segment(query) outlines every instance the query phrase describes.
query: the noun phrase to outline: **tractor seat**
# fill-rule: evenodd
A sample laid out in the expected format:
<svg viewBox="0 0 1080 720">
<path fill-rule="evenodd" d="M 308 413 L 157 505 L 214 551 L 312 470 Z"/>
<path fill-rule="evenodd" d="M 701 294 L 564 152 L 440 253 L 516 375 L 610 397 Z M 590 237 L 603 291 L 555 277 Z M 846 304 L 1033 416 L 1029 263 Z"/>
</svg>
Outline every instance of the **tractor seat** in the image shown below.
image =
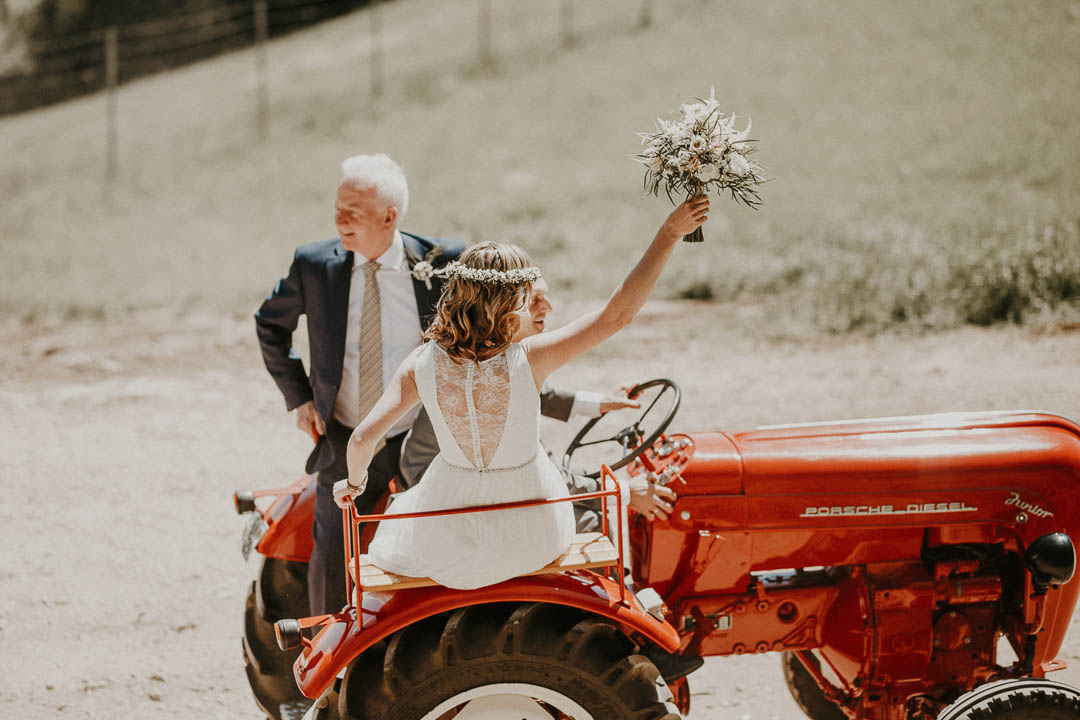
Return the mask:
<svg viewBox="0 0 1080 720">
<path fill-rule="evenodd" d="M 618 561 L 618 552 L 608 537 L 598 532 L 577 534 L 567 551 L 555 559 L 548 565 L 525 575 L 535 575 L 616 565 Z M 383 592 L 438 585 L 439 583 L 429 578 L 421 578 L 398 575 L 386 571 L 372 564 L 367 555 L 361 555 L 359 568 L 360 584 L 364 591 L 376 591 Z M 356 564 L 349 564 L 349 571 L 356 583 Z"/>
</svg>

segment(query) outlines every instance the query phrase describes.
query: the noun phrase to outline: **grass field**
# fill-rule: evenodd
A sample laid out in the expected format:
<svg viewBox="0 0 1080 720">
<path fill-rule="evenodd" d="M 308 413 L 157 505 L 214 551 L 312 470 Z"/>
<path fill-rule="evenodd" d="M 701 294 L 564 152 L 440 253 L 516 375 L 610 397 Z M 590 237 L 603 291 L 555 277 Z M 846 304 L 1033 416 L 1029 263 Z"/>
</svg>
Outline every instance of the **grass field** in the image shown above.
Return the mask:
<svg viewBox="0 0 1080 720">
<path fill-rule="evenodd" d="M 0 313 L 18 317 L 105 315 L 140 307 L 208 308 L 248 312 L 283 273 L 295 245 L 332 236 L 331 205 L 342 156 L 386 150 L 406 168 L 413 202 L 404 226 L 419 233 L 517 241 L 532 252 L 561 293 L 592 298 L 606 293 L 668 211 L 667 201 L 643 197 L 639 167 L 628 158 L 655 115 L 714 86 L 726 109 L 752 116 L 763 162 L 772 176 L 758 213 L 720 200 L 702 247 L 680 247 L 660 294 L 764 303 L 764 327 L 777 331 L 792 324 L 838 331 L 906 324 L 937 326 L 1011 319 L 1059 322 L 1080 318 L 1080 16 L 1074 4 L 915 0 L 907 3 L 720 0 L 657 0 L 649 27 L 638 26 L 638 3 L 598 0 L 574 3 L 575 45 L 560 49 L 558 3 L 499 0 L 493 20 L 494 64 L 477 63 L 475 3 L 438 0 L 399 0 L 382 6 L 387 92 L 370 102 L 368 17 L 363 11 L 274 42 L 269 50 L 272 127 L 267 142 L 254 139 L 254 56 L 239 52 L 124 86 L 119 94 L 120 181 L 104 187 L 105 99 L 92 97 L 0 121 Z"/>
</svg>

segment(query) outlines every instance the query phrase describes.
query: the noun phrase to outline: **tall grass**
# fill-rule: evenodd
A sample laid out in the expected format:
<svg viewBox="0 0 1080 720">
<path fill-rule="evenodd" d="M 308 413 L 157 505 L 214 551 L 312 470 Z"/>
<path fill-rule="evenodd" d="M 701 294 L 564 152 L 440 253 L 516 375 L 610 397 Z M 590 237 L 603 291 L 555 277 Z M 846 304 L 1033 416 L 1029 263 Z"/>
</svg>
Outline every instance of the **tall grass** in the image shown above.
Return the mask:
<svg viewBox="0 0 1080 720">
<path fill-rule="evenodd" d="M 132 308 L 205 306 L 248 313 L 281 275 L 296 244 L 333 236 L 331 207 L 340 158 L 358 152 L 387 151 L 402 163 L 410 177 L 412 205 L 404 227 L 417 232 L 519 242 L 531 251 L 560 295 L 605 295 L 670 208 L 641 194 L 635 131 L 648 130 L 655 115 L 714 86 L 726 109 L 752 116 L 761 159 L 776 180 L 763 187 L 764 207 L 756 213 L 718 199 L 702 245 L 679 247 L 660 294 L 776 303 L 827 330 L 875 329 L 901 323 L 923 328 L 1000 319 L 1027 322 L 1074 306 L 1076 223 L 1080 213 L 1080 25 L 1064 6 L 974 0 L 804 3 L 793 0 L 664 0 L 645 29 L 622 0 L 575 2 L 578 41 L 570 51 L 560 47 L 557 3 L 504 0 L 494 5 L 494 64 L 476 62 L 474 2 L 401 0 L 383 5 L 387 92 L 373 103 L 368 96 L 368 18 L 363 11 L 274 42 L 270 48 L 272 127 L 267 143 L 255 142 L 253 57 L 243 51 L 130 84 L 120 92 L 121 181 L 103 188 L 104 99 L 88 98 L 0 121 L 0 312 L 23 317 L 44 314 L 106 314 Z"/>
<path fill-rule="evenodd" d="M 1073 323 L 1080 321 L 1080 219 L 1042 224 L 1032 222 L 1020 229 L 1001 224 L 982 229 L 964 227 L 932 241 L 912 242 L 910 237 L 879 238 L 870 254 L 863 248 L 846 248 L 835 253 L 827 266 L 818 261 L 802 280 L 803 287 L 794 291 L 805 293 L 816 325 L 834 331 L 866 330 L 875 332 L 897 324 L 918 328 L 941 328 L 964 324 L 988 325 L 999 322 L 1020 323 L 1028 322 Z"/>
</svg>

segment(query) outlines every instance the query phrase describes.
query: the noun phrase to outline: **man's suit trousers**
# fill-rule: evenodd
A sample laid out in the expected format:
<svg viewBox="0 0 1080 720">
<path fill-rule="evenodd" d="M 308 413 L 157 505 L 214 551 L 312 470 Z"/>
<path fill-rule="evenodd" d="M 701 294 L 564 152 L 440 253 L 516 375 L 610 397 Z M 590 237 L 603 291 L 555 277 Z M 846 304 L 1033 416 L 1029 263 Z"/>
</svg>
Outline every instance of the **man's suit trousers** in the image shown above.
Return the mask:
<svg viewBox="0 0 1080 720">
<path fill-rule="evenodd" d="M 338 612 L 346 603 L 346 593 L 342 510 L 333 501 L 333 484 L 348 476 L 345 450 L 352 430 L 337 423 L 331 423 L 327 429 L 327 440 L 333 445 L 334 457 L 332 465 L 318 473 L 314 507 L 313 548 L 308 569 L 308 588 L 311 613 L 317 615 Z M 375 455 L 369 467 L 366 490 L 355 502 L 358 514 L 369 514 L 387 489 L 391 478 L 398 474 L 398 465 L 403 434 L 386 440 L 386 445 Z"/>
</svg>

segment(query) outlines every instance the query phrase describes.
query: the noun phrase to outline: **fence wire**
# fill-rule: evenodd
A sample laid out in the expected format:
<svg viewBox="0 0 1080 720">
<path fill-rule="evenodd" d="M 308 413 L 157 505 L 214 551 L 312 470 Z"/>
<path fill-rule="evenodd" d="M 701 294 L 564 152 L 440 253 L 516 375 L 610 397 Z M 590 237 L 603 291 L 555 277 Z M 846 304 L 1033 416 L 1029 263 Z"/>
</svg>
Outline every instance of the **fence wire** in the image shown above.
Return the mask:
<svg viewBox="0 0 1080 720">
<path fill-rule="evenodd" d="M 117 26 L 118 81 L 122 83 L 143 76 L 182 65 L 254 43 L 257 0 L 240 0 L 234 2 L 169 17 Z M 17 65 L 20 71 L 0 77 L 0 115 L 15 113 L 102 90 L 105 86 L 106 29 L 96 29 L 88 32 L 58 36 L 44 40 L 34 40 L 0 51 L 25 53 L 26 61 Z M 267 7 L 269 35 L 273 37 L 365 6 L 373 0 L 269 0 Z"/>
<path fill-rule="evenodd" d="M 0 77 L 0 115 L 18 112 L 105 90 L 107 112 L 103 148 L 107 179 L 114 180 L 118 167 L 117 86 L 137 78 L 190 63 L 222 52 L 254 46 L 257 50 L 252 68 L 256 90 L 253 96 L 254 138 L 266 139 L 271 122 L 269 82 L 265 40 L 362 7 L 371 19 L 364 37 L 368 50 L 371 101 L 377 102 L 391 79 L 421 92 L 448 67 L 488 67 L 510 48 L 500 46 L 500 33 L 507 30 L 505 6 L 494 0 L 460 0 L 441 3 L 422 14 L 409 13 L 408 0 L 241 0 L 177 16 L 63 36 L 25 46 L 34 58 L 32 72 Z M 527 25 L 532 45 L 567 50 L 598 32 L 611 33 L 645 27 L 651 22 L 653 0 L 639 0 L 631 6 L 619 0 L 547 0 L 516 5 L 514 21 Z M 430 68 L 395 67 L 394 59 L 402 50 L 387 54 L 384 33 L 400 37 L 400 23 L 407 22 L 416 37 L 438 36 L 451 14 L 469 18 L 476 32 L 473 37 L 455 37 L 428 50 Z M 515 44 L 514 53 L 524 49 Z"/>
</svg>

